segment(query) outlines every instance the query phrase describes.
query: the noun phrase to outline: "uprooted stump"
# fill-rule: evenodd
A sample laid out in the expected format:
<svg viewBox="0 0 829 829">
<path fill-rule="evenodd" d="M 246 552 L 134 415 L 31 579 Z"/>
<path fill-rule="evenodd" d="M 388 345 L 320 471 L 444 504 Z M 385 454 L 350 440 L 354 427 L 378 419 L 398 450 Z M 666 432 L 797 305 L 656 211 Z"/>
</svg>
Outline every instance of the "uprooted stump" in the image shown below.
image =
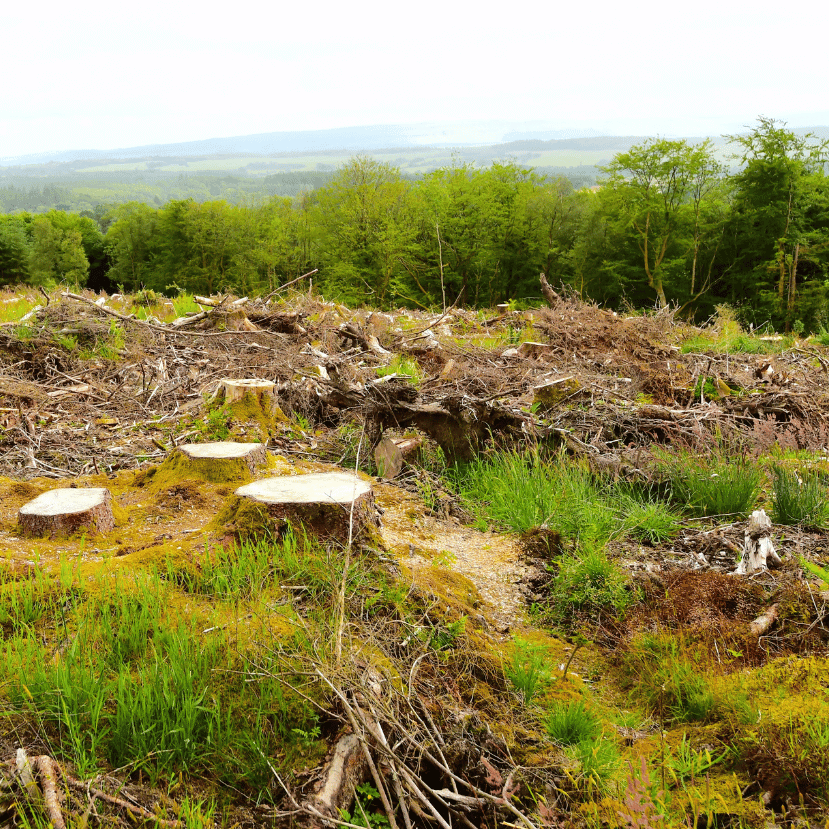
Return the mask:
<svg viewBox="0 0 829 829">
<path fill-rule="evenodd" d="M 67 536 L 81 529 L 104 533 L 114 528 L 114 520 L 111 493 L 105 488 L 64 488 L 49 491 L 28 502 L 19 510 L 18 518 L 21 535 L 35 537 Z"/>
<path fill-rule="evenodd" d="M 771 537 L 772 523 L 764 510 L 755 510 L 751 515 L 745 531 L 743 554 L 735 573 L 742 575 L 747 575 L 768 569 L 769 566 L 779 566 L 782 562 L 774 547 Z"/>
<path fill-rule="evenodd" d="M 155 477 L 161 482 L 170 476 L 166 473 L 173 473 L 175 477 L 196 478 L 215 483 L 250 480 L 258 470 L 266 466 L 268 458 L 266 450 L 262 443 L 252 443 L 223 441 L 219 442 L 180 445 L 170 454 L 158 471 Z"/>
<path fill-rule="evenodd" d="M 362 539 L 379 524 L 371 485 L 352 474 L 343 472 L 332 472 L 265 478 L 240 487 L 217 518 L 217 522 L 239 535 L 247 537 L 277 532 L 287 526 L 304 529 L 311 535 L 345 544 L 352 540 Z M 255 525 L 258 515 L 259 527 Z"/>
</svg>

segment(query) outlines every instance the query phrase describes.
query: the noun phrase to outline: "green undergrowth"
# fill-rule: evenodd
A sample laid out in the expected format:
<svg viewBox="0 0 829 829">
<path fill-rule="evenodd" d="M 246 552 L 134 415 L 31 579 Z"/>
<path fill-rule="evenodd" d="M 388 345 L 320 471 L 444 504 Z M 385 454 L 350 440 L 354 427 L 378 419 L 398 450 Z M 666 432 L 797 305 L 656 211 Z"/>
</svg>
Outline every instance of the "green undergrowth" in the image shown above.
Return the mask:
<svg viewBox="0 0 829 829">
<path fill-rule="evenodd" d="M 546 460 L 538 451 L 508 451 L 478 458 L 468 464 L 459 464 L 446 469 L 445 476 L 483 528 L 488 521 L 516 533 L 543 525 L 556 530 L 566 539 L 583 548 L 602 546 L 612 539 L 630 536 L 653 544 L 675 537 L 680 528 L 680 516 L 650 489 L 612 481 L 596 476 L 579 464 L 559 455 Z"/>
<path fill-rule="evenodd" d="M 761 492 L 764 481 L 761 467 L 746 456 L 731 457 L 721 451 L 708 454 L 681 450 L 671 453 L 662 451 L 657 457 L 657 468 L 670 482 L 672 496 L 677 505 L 696 517 L 730 516 L 739 518 L 751 512 Z"/>
<path fill-rule="evenodd" d="M 327 691 L 303 675 L 302 666 L 317 637 L 330 638 L 333 600 L 342 583 L 343 560 L 309 543 L 300 552 L 291 538 L 282 544 L 264 543 L 207 551 L 201 560 L 126 573 L 122 568 L 103 568 L 82 582 L 68 567 L 54 574 L 37 565 L 25 578 L 10 579 L 0 586 L 0 621 L 3 633 L 0 657 L 4 679 L 1 708 L 9 729 L 33 723 L 53 754 L 87 777 L 111 768 L 125 769 L 157 785 L 175 775 L 203 775 L 256 799 L 278 797 L 271 767 L 290 777 L 294 770 L 319 761 L 326 750 L 315 705 L 326 705 Z M 376 597 L 375 579 L 363 558 L 355 557 L 344 581 L 346 602 Z"/>
<path fill-rule="evenodd" d="M 816 529 L 825 529 L 829 524 L 829 491 L 825 477 L 817 472 L 807 471 L 800 474 L 796 471 L 780 466 L 773 466 L 772 519 L 775 523 L 787 525 L 800 525 Z"/>
</svg>

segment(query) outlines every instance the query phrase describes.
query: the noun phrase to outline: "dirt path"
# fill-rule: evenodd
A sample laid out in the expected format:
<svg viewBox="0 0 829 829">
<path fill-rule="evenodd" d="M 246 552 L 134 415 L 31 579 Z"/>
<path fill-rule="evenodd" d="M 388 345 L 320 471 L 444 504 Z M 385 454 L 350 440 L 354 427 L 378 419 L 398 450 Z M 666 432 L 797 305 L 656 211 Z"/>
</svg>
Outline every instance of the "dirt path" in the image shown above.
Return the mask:
<svg viewBox="0 0 829 829">
<path fill-rule="evenodd" d="M 489 532 L 482 532 L 470 527 L 461 525 L 453 519 L 438 519 L 427 514 L 421 501 L 412 494 L 391 485 L 381 484 L 376 486 L 377 502 L 383 510 L 381 534 L 385 543 L 401 562 L 414 570 L 439 566 L 462 574 L 475 584 L 482 599 L 486 603 L 487 616 L 494 621 L 499 632 L 503 633 L 524 622 L 524 592 L 521 582 L 530 570 L 521 560 L 520 549 L 515 537 Z"/>
</svg>

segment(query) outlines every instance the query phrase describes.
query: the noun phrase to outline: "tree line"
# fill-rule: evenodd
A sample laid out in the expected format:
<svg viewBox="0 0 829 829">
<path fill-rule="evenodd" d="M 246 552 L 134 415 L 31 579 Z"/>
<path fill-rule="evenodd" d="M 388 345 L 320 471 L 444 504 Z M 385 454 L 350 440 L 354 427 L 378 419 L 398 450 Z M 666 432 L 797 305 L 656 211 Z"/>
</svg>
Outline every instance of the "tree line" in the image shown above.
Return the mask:
<svg viewBox="0 0 829 829">
<path fill-rule="evenodd" d="M 136 202 L 74 214 L 56 209 L 40 216 L 23 212 L 0 216 L 0 284 L 48 285 L 58 282 L 128 290 L 255 293 L 268 291 L 317 267 L 316 285 L 327 297 L 355 305 L 433 307 L 449 305 L 485 306 L 537 298 L 539 271 L 554 285 L 615 308 L 677 305 L 688 317 L 705 318 L 722 301 L 737 307 L 743 323 L 813 331 L 829 325 L 829 189 L 826 175 L 827 143 L 793 133 L 778 121 L 762 118 L 750 133 L 732 137 L 736 166 L 732 172 L 715 156 L 711 144 L 655 138 L 616 154 L 595 188 L 577 189 L 563 176 L 546 176 L 510 161 L 483 168 L 459 162 L 411 179 L 392 166 L 367 157 L 356 156 L 316 190 L 293 197 L 254 197 L 233 206 L 225 201 L 174 200 L 156 207 Z"/>
</svg>

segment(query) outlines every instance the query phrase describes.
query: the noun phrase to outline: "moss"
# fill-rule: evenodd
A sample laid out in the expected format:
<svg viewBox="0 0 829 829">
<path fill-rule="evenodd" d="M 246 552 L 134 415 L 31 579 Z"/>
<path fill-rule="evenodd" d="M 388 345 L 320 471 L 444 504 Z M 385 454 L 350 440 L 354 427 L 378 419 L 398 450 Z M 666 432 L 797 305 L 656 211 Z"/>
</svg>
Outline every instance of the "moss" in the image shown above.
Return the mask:
<svg viewBox="0 0 829 829">
<path fill-rule="evenodd" d="M 233 482 L 244 483 L 252 479 L 248 460 L 244 458 L 190 458 L 180 451 L 173 451 L 159 467 L 135 473 L 135 486 L 147 486 L 155 492 L 159 492 L 184 481 L 196 478 L 211 483 L 222 483 Z"/>
<path fill-rule="evenodd" d="M 255 502 L 248 498 L 243 498 L 234 494 L 229 497 L 219 512 L 207 528 L 218 533 L 230 534 L 239 541 L 259 538 L 269 535 L 276 536 L 285 528 L 285 522 L 280 522 L 276 520 L 269 514 L 266 505 Z"/>
<path fill-rule="evenodd" d="M 222 403 L 221 407 L 226 411 L 231 422 L 231 433 L 244 436 L 248 440 L 255 436 L 259 440 L 265 443 L 279 431 L 278 425 L 287 423 L 288 419 L 279 406 L 272 402 L 272 398 L 269 392 L 258 393 L 251 391 L 247 391 L 243 398 L 232 403 Z M 207 412 L 214 410 L 208 406 Z"/>
<path fill-rule="evenodd" d="M 414 573 L 409 570 L 407 575 L 411 578 L 415 591 L 432 595 L 445 603 L 447 612 L 453 608 L 469 614 L 481 605 L 481 597 L 474 583 L 464 575 L 444 568 L 434 566 L 427 569 L 420 569 Z"/>
</svg>

